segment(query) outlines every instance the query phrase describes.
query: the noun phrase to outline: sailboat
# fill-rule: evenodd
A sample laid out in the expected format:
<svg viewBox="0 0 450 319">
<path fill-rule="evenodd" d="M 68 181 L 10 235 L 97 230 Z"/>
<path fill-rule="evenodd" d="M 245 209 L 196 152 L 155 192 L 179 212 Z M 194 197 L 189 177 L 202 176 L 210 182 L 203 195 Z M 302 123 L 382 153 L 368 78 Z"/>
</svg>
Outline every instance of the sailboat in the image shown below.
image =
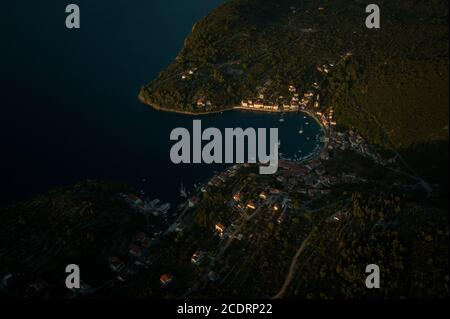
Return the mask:
<svg viewBox="0 0 450 319">
<path fill-rule="evenodd" d="M 299 131 L 299 134 L 303 134 L 304 132 L 304 130 L 303 125 Z"/>
<path fill-rule="evenodd" d="M 158 212 L 162 214 L 167 214 L 167 213 L 170 209 L 171 208 L 171 204 L 169 203 L 165 203 L 167 204 L 164 204 L 160 206 L 156 209 L 157 211 Z"/>
</svg>

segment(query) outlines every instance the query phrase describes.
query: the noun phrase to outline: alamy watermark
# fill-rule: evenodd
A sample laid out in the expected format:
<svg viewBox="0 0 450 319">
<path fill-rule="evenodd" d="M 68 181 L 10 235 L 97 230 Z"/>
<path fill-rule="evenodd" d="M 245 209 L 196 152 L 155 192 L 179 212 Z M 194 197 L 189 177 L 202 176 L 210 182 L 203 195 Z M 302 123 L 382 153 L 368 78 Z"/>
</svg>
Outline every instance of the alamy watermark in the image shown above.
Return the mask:
<svg viewBox="0 0 450 319">
<path fill-rule="evenodd" d="M 67 265 L 65 270 L 67 274 L 69 274 L 66 278 L 65 284 L 68 289 L 80 289 L 80 268 L 78 265 L 74 264 L 69 264 L 71 265 Z"/>
<path fill-rule="evenodd" d="M 366 267 L 366 274 L 369 274 L 366 279 L 366 287 L 369 289 L 380 289 L 380 267 L 375 264 L 371 264 Z"/>
<path fill-rule="evenodd" d="M 66 6 L 65 12 L 69 14 L 68 15 L 65 22 L 68 29 L 80 29 L 80 7 L 76 4 L 70 4 Z M 380 7 L 376 4 L 370 4 L 366 6 L 366 13 L 369 13 L 369 17 L 368 15 L 365 22 L 367 28 L 372 29 L 380 29 Z"/>
<path fill-rule="evenodd" d="M 80 29 L 80 9 L 78 5 L 74 4 L 68 4 L 70 5 L 66 6 L 66 10 L 65 10 L 68 15 L 65 20 L 66 28 L 71 29 Z"/>
<path fill-rule="evenodd" d="M 274 174 L 278 171 L 279 149 L 278 128 L 269 128 L 269 137 L 266 128 L 249 128 L 245 129 L 239 128 L 225 128 L 225 139 L 219 129 L 211 127 L 202 131 L 201 120 L 194 120 L 192 134 L 185 128 L 175 128 L 170 135 L 170 140 L 178 142 L 172 146 L 170 153 L 171 161 L 175 164 L 198 164 L 202 163 L 209 164 L 229 164 L 242 163 L 260 164 L 260 174 L 267 175 Z M 207 144 L 203 145 L 206 140 Z"/>
<path fill-rule="evenodd" d="M 379 29 L 380 27 L 380 7 L 376 4 L 371 4 L 366 7 L 366 13 L 371 13 L 367 17 L 365 22 L 368 29 Z"/>
</svg>

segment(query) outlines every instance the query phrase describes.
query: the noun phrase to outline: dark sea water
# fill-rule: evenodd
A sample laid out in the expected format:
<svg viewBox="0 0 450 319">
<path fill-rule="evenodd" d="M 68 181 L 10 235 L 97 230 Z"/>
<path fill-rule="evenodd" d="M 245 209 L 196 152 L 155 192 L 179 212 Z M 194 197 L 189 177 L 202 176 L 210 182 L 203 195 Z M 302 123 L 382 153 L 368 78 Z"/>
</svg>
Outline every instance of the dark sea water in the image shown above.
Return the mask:
<svg viewBox="0 0 450 319">
<path fill-rule="evenodd" d="M 0 11 L 0 33 L 2 43 L 0 53 L 0 147 L 1 160 L 0 174 L 0 207 L 58 187 L 68 185 L 87 179 L 115 180 L 126 182 L 146 191 L 149 195 L 174 202 L 177 198 L 181 181 L 190 189 L 194 183 L 208 179 L 220 167 L 204 165 L 173 166 L 169 157 L 170 147 L 169 134 L 174 127 L 192 128 L 193 117 L 157 112 L 139 103 L 137 97 L 140 87 L 152 79 L 173 60 L 194 23 L 223 2 L 219 0 L 136 0 L 126 1 L 84 0 L 72 1 L 81 7 L 81 30 L 69 30 L 65 29 L 65 1 L 27 1 L 4 2 Z M 280 115 L 233 112 L 200 117 L 203 127 L 280 127 L 281 151 L 291 157 L 300 149 L 305 156 L 317 146 L 316 136 L 320 131 L 319 126 L 311 119 L 298 114 L 286 115 L 284 123 L 279 122 Z M 302 126 L 306 132 L 302 135 L 297 132 Z"/>
</svg>

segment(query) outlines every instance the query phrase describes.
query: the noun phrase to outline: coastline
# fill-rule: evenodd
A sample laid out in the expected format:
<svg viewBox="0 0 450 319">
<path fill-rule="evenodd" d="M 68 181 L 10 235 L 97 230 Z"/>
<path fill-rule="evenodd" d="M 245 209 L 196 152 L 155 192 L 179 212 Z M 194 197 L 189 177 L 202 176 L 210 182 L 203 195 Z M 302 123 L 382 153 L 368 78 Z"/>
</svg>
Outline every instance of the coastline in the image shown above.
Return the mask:
<svg viewBox="0 0 450 319">
<path fill-rule="evenodd" d="M 194 112 L 172 109 L 153 104 L 148 102 L 144 97 L 141 90 L 138 97 L 139 101 L 145 105 L 155 110 L 164 112 L 175 113 L 183 115 L 194 116 L 201 116 L 215 114 L 232 111 L 245 111 L 252 112 L 281 114 L 286 113 L 302 113 L 306 114 L 314 119 L 319 125 L 323 131 L 325 135 L 328 131 L 314 113 L 308 110 L 280 110 L 256 109 L 247 108 L 240 106 L 232 106 L 226 107 L 222 109 L 200 112 Z"/>
</svg>

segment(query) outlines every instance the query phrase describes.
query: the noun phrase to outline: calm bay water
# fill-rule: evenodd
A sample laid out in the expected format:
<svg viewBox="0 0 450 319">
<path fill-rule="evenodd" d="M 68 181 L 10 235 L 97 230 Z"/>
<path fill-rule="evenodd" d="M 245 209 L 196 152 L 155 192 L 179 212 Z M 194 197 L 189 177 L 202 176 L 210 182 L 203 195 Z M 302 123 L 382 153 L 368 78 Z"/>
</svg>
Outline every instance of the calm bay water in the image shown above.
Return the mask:
<svg viewBox="0 0 450 319">
<path fill-rule="evenodd" d="M 38 3 L 30 0 L 4 4 L 0 13 L 0 30 L 3 42 L 0 54 L 0 143 L 2 160 L 0 206 L 30 197 L 56 187 L 72 184 L 85 179 L 115 180 L 129 183 L 155 197 L 170 201 L 176 199 L 181 181 L 189 188 L 195 183 L 209 178 L 221 166 L 195 165 L 176 166 L 170 162 L 169 153 L 171 145 L 169 134 L 174 127 L 185 127 L 191 130 L 193 117 L 157 112 L 139 103 L 137 97 L 140 86 L 148 82 L 173 60 L 194 23 L 223 2 L 219 0 L 163 0 L 103 1 L 75 1 L 81 8 L 81 30 L 65 30 L 65 2 Z M 286 115 L 283 123 L 279 122 L 280 115 L 236 112 L 225 113 L 199 117 L 204 128 L 212 126 L 222 129 L 226 127 L 280 127 L 281 151 L 291 158 L 295 154 L 306 155 L 314 149 L 320 128 L 313 120 L 298 114 Z M 299 134 L 300 127 L 304 129 L 304 134 Z"/>
</svg>

